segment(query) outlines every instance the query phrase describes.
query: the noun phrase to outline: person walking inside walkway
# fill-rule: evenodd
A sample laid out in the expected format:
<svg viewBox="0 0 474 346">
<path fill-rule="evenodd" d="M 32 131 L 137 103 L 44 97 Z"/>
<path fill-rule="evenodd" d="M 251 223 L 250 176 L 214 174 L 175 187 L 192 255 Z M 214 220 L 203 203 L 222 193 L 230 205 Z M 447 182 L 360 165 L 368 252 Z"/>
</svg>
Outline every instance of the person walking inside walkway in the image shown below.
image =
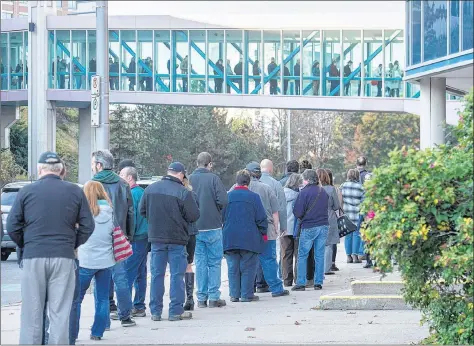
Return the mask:
<svg viewBox="0 0 474 346">
<path fill-rule="evenodd" d="M 225 300 L 220 299 L 221 273 L 221 264 L 223 256 L 222 231 L 222 211 L 227 204 L 227 193 L 219 177 L 211 172 L 213 165 L 211 154 L 202 151 L 197 158 L 197 164 L 198 168 L 190 175 L 189 179 L 194 191 L 198 198 L 199 206 L 201 215 L 196 224 L 199 231 L 196 237 L 195 259 L 198 307 L 204 308 L 208 306 L 212 308 L 226 306 Z"/>
<path fill-rule="evenodd" d="M 314 286 L 314 290 L 321 290 L 324 278 L 324 257 L 329 225 L 328 214 L 328 196 L 325 190 L 319 184 L 317 173 L 312 169 L 307 169 L 302 174 L 303 183 L 304 187 L 299 194 L 294 207 L 294 213 L 295 217 L 301 220 L 301 231 L 299 237 L 297 284 L 291 289 L 295 291 L 305 291 L 307 258 L 311 248 L 314 246 L 314 259 L 315 263 Z"/>
<path fill-rule="evenodd" d="M 106 329 L 110 321 L 109 310 L 109 287 L 112 275 L 111 269 L 115 264 L 115 260 L 113 250 L 113 237 L 114 225 L 112 204 L 101 183 L 90 181 L 84 185 L 84 192 L 86 196 L 95 221 L 95 229 L 88 241 L 78 248 L 80 288 L 80 296 L 76 303 L 75 325 L 77 329 L 74 332 L 77 337 L 79 330 L 79 324 L 81 313 L 81 306 L 85 295 L 90 285 L 93 278 L 95 279 L 95 289 L 94 293 L 95 301 L 95 314 L 90 336 L 90 340 L 101 340 Z"/>
<path fill-rule="evenodd" d="M 49 320 L 49 344 L 69 344 L 69 330 L 70 314 L 75 288 L 75 249 L 86 242 L 94 230 L 94 220 L 83 192 L 77 185 L 62 181 L 60 176 L 63 166 L 58 155 L 52 152 L 41 153 L 38 163 L 39 180 L 24 187 L 19 191 L 7 218 L 7 228 L 9 235 L 18 247 L 23 248 L 21 289 L 22 301 L 19 344 L 42 344 L 44 328 L 43 323 L 44 306 L 47 300 Z"/>
<path fill-rule="evenodd" d="M 214 79 L 215 87 L 215 93 L 222 93 L 223 80 L 224 70 L 223 61 L 222 59 L 218 59 L 218 60 L 216 63 L 216 68 L 213 69 L 213 72 L 215 76 L 219 75 L 223 77 L 217 77 Z"/>
<path fill-rule="evenodd" d="M 245 167 L 251 177 L 251 181 L 249 186 L 249 190 L 258 194 L 260 197 L 266 213 L 268 222 L 267 235 L 268 240 L 264 244 L 263 250 L 259 257 L 263 273 L 265 285 L 257 280 L 257 293 L 272 292 L 272 297 L 279 297 L 289 295 L 289 291 L 284 290 L 282 280 L 278 278 L 278 265 L 276 255 L 276 242 L 279 232 L 279 217 L 278 215 L 279 207 L 277 199 L 270 186 L 265 184 L 260 181 L 262 175 L 260 165 L 256 162 L 251 162 Z M 235 185 L 230 189 L 232 190 L 237 186 Z"/>
<path fill-rule="evenodd" d="M 278 83 L 278 73 L 276 73 L 270 80 L 270 95 L 277 95 Z M 273 73 L 273 72 L 277 67 L 277 66 L 275 62 L 275 58 L 273 57 L 272 56 L 271 61 L 267 68 L 268 72 L 269 75 Z"/>
<path fill-rule="evenodd" d="M 133 307 L 131 313 L 133 317 L 146 317 L 146 310 L 145 301 L 147 285 L 147 267 L 148 245 L 148 225 L 146 219 L 140 214 L 139 205 L 142 197 L 144 193 L 144 189 L 137 185 L 138 175 L 136 168 L 132 167 L 124 167 L 120 173 L 120 177 L 130 185 L 133 202 L 135 219 L 135 228 L 133 240 L 131 244 L 133 252 L 132 256 L 126 260 L 126 269 L 128 276 L 128 284 L 131 295 L 133 286 L 135 289 L 135 295 L 133 301 Z"/>
<path fill-rule="evenodd" d="M 266 214 L 260 198 L 258 194 L 251 192 L 248 188 L 251 179 L 250 175 L 247 171 L 243 170 L 237 173 L 236 182 L 236 187 L 228 194 L 229 202 L 224 211 L 224 218 L 223 237 L 224 251 L 228 266 L 228 272 L 230 300 L 233 302 L 249 302 L 256 301 L 260 298 L 254 295 L 254 280 L 258 263 L 258 254 L 262 252 L 263 248 L 263 237 L 266 237 L 268 223 Z"/>
<path fill-rule="evenodd" d="M 347 181 L 341 185 L 341 189 L 343 200 L 343 208 L 344 212 L 353 223 L 357 226 L 357 230 L 351 233 L 345 237 L 345 247 L 347 258 L 347 263 L 361 263 L 363 252 L 361 249 L 361 240 L 359 228 L 361 223 L 360 210 L 360 206 L 364 198 L 365 193 L 362 185 L 359 181 L 360 177 L 358 169 L 349 169 L 347 176 Z"/>
<path fill-rule="evenodd" d="M 148 238 L 151 244 L 151 275 L 150 302 L 151 320 L 160 321 L 162 317 L 163 307 L 163 298 L 165 291 L 164 282 L 167 264 L 169 264 L 170 272 L 170 288 L 169 292 L 170 300 L 168 321 L 176 321 L 192 318 L 192 313 L 184 310 L 183 305 L 185 301 L 185 288 L 184 279 L 187 263 L 187 257 L 186 246 L 189 240 L 188 225 L 198 220 L 200 212 L 191 192 L 183 186 L 183 180 L 186 176 L 184 165 L 178 162 L 172 162 L 168 168 L 167 175 L 160 180 L 150 185 L 146 189 L 140 204 L 140 213 L 148 220 Z"/>
<path fill-rule="evenodd" d="M 287 229 L 281 238 L 281 256 L 282 278 L 285 286 L 288 287 L 292 286 L 296 282 L 298 247 L 298 239 L 294 236 L 295 218 L 293 211 L 294 205 L 299 193 L 299 189 L 303 182 L 300 174 L 293 173 L 288 180 L 285 186 L 284 190 L 286 201 L 287 225 Z"/>
<path fill-rule="evenodd" d="M 98 150 L 92 154 L 92 169 L 94 176 L 92 180 L 100 182 L 103 186 L 112 202 L 116 222 L 120 226 L 128 240 L 132 243 L 135 230 L 135 218 L 131 190 L 127 182 L 120 178 L 117 174 L 112 171 L 113 165 L 113 157 L 109 150 Z M 128 283 L 128 277 L 125 264 L 125 260 L 117 263 L 112 270 L 113 286 L 117 295 L 118 309 L 114 309 L 113 290 L 109 293 L 111 318 L 115 320 L 119 319 L 123 327 L 128 327 L 136 325 L 135 321 L 131 318 L 132 302 L 131 294 Z"/>
</svg>

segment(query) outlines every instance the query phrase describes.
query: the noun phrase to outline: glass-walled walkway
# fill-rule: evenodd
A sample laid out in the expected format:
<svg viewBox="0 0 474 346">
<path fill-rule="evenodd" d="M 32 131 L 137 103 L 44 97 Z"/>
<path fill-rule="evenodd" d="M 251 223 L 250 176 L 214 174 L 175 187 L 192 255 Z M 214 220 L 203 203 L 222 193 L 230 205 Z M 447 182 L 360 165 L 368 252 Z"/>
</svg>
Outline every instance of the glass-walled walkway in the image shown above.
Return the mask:
<svg viewBox="0 0 474 346">
<path fill-rule="evenodd" d="M 379 97 L 419 97 L 419 85 L 403 82 L 405 63 L 404 31 L 400 29 L 384 30 L 208 30 L 109 30 L 109 58 L 110 90 L 170 92 L 177 93 L 207 93 L 324 96 Z M 91 77 L 96 74 L 96 30 L 50 30 L 48 48 L 48 88 L 55 89 L 89 90 Z M 1 34 L 1 90 L 26 89 L 28 84 L 28 32 L 6 32 Z"/>
</svg>

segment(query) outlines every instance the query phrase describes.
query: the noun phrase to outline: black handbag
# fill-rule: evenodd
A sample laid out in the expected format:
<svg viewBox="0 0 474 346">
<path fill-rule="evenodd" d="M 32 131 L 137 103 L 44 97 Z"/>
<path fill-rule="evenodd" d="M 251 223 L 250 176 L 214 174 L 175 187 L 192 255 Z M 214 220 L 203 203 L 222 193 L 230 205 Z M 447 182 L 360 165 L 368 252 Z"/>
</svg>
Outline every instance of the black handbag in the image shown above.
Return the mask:
<svg viewBox="0 0 474 346">
<path fill-rule="evenodd" d="M 306 210 L 301 218 L 302 219 L 296 219 L 294 234 L 294 238 L 299 238 L 301 231 L 302 222 L 307 213 L 313 209 L 316 204 L 317 201 L 321 191 L 323 189 L 321 186 L 318 192 L 318 193 L 310 207 Z"/>
<path fill-rule="evenodd" d="M 341 238 L 350 234 L 357 230 L 357 225 L 356 225 L 350 220 L 348 216 L 343 213 L 342 209 L 340 209 L 341 215 L 337 217 L 337 222 L 339 233 L 339 237 Z"/>
</svg>

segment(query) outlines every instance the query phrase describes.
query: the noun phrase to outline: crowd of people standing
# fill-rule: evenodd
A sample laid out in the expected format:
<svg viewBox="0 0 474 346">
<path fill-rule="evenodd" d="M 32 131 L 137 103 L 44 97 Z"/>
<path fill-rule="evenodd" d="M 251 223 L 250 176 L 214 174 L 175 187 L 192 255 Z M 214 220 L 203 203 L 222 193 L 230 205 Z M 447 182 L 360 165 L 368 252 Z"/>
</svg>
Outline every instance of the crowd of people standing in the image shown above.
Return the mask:
<svg viewBox="0 0 474 346">
<path fill-rule="evenodd" d="M 79 331 L 82 301 L 94 278 L 95 315 L 90 335 L 91 340 L 101 340 L 113 321 L 118 319 L 123 327 L 134 327 L 136 318 L 146 317 L 147 259 L 151 251 L 150 268 L 151 277 L 149 309 L 152 321 L 162 321 L 166 269 L 169 265 L 170 279 L 168 321 L 191 319 L 194 308 L 194 283 L 197 285 L 197 307 L 202 308 L 220 308 L 228 304 L 221 296 L 221 266 L 223 257 L 227 261 L 230 299 L 231 303 L 259 301 L 258 293 L 270 292 L 274 298 L 290 295 L 287 286 L 294 291 L 302 291 L 309 287 L 319 290 L 323 288 L 324 278 L 338 270 L 335 264 L 339 236 L 336 219 L 341 207 L 354 223 L 361 226 L 360 204 L 364 197 L 363 181 L 371 175 L 365 170 L 366 158 L 358 158 L 358 168 L 349 170 L 346 181 L 339 189 L 334 186 L 332 172 L 327 169 L 313 170 L 309 162 L 288 161 L 286 175 L 279 181 L 273 178 L 273 161 L 251 162 L 236 174 L 235 185 L 227 192 L 218 176 L 212 172 L 213 162 L 210 153 L 201 152 L 196 159 L 197 167 L 189 176 L 184 165 L 178 162 L 170 163 L 166 176 L 144 189 L 137 185 L 138 173 L 133 160 L 123 160 L 118 166 L 118 174 L 113 170 L 114 158 L 107 149 L 92 153 L 93 178 L 81 188 L 63 180 L 67 171 L 60 157 L 54 152 L 42 153 L 38 164 L 39 180 L 21 189 L 8 216 L 7 229 L 12 239 L 21 250 L 22 284 L 22 303 L 20 344 L 75 344 Z M 349 263 L 359 263 L 365 249 L 358 230 L 344 240 Z"/>
</svg>

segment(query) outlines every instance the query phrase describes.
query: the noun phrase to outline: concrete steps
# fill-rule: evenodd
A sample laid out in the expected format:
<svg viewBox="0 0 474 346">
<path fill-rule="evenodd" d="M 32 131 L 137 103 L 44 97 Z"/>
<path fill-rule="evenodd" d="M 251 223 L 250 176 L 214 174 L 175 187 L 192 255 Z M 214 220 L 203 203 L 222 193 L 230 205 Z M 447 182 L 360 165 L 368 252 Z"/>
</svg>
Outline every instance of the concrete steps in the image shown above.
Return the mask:
<svg viewBox="0 0 474 346">
<path fill-rule="evenodd" d="M 345 291 L 334 293 L 320 297 L 320 309 L 325 310 L 409 310 L 413 309 L 404 301 L 402 294 L 403 286 L 403 281 L 367 281 L 357 280 L 351 282 L 351 288 Z"/>
</svg>

